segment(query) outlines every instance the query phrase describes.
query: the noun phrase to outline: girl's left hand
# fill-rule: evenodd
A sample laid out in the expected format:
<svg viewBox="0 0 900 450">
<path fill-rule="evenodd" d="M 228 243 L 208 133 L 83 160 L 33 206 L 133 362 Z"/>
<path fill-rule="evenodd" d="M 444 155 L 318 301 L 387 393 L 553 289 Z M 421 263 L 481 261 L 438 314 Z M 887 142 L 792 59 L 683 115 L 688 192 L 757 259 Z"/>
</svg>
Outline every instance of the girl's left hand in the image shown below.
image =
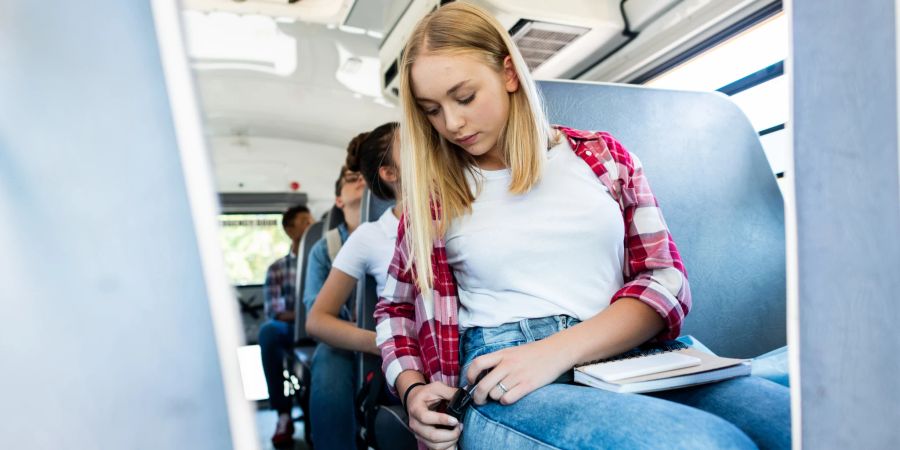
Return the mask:
<svg viewBox="0 0 900 450">
<path fill-rule="evenodd" d="M 479 405 L 486 403 L 488 397 L 507 405 L 514 403 L 529 393 L 554 381 L 563 373 L 573 367 L 566 357 L 565 353 L 546 340 L 542 340 L 504 349 L 475 358 L 467 370 L 467 379 L 470 384 L 474 383 L 477 377 L 482 371 L 489 370 L 476 387 L 473 397 L 474 402 Z"/>
</svg>

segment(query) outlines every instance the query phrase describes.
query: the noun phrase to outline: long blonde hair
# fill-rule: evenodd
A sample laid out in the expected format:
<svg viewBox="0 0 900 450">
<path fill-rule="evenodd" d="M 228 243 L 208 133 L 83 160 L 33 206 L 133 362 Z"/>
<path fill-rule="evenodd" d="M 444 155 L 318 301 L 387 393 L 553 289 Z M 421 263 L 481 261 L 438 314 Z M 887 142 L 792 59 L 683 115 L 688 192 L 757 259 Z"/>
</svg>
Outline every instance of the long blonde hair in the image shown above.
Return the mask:
<svg viewBox="0 0 900 450">
<path fill-rule="evenodd" d="M 474 159 L 463 150 L 439 135 L 417 104 L 412 89 L 411 69 L 416 57 L 423 54 L 466 55 L 474 56 L 499 72 L 503 70 L 505 57 L 510 55 L 520 86 L 510 96 L 509 118 L 499 140 L 502 157 L 511 172 L 510 192 L 517 194 L 528 192 L 541 176 L 545 151 L 551 132 L 537 89 L 523 58 L 508 34 L 499 22 L 482 9 L 467 3 L 453 1 L 421 19 L 410 36 L 401 59 L 400 96 L 403 118 L 401 129 L 401 166 L 406 216 L 406 231 L 410 264 L 416 263 L 416 283 L 424 295 L 429 296 L 433 283 L 431 262 L 433 242 L 444 235 L 451 220 L 469 212 L 475 199 L 467 182 L 466 172 L 473 169 Z"/>
</svg>

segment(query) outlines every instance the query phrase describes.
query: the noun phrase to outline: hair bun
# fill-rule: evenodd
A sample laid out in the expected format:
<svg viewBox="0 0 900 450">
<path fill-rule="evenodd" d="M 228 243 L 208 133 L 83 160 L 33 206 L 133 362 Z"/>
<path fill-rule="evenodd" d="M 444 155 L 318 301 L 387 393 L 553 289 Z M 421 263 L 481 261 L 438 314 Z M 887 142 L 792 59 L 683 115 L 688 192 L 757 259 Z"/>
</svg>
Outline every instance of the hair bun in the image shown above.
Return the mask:
<svg viewBox="0 0 900 450">
<path fill-rule="evenodd" d="M 369 135 L 369 132 L 363 132 L 352 139 L 348 145 L 345 163 L 349 171 L 360 172 L 360 158 L 359 156 L 360 148 Z"/>
</svg>

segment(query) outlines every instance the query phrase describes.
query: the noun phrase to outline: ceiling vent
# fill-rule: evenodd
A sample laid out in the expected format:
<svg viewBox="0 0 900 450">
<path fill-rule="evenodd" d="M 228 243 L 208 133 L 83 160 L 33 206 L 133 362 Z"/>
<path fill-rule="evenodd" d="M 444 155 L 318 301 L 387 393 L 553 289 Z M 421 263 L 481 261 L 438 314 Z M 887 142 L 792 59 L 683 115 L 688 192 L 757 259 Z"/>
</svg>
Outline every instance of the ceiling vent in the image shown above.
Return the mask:
<svg viewBox="0 0 900 450">
<path fill-rule="evenodd" d="M 630 24 L 630 31 L 636 32 L 682 0 L 631 0 L 627 3 L 591 0 L 465 0 L 483 8 L 494 17 L 510 34 L 537 79 L 572 78 L 618 49 L 628 40 L 622 6 L 629 7 L 628 15 L 638 19 Z M 409 2 L 397 21 L 386 34 L 379 51 L 382 75 L 382 89 L 386 97 L 396 98 L 399 85 L 399 56 L 412 29 L 420 19 L 444 2 L 437 0 L 417 0 Z"/>
<path fill-rule="evenodd" d="M 534 70 L 571 43 L 588 32 L 590 28 L 564 25 L 521 19 L 510 31 L 511 37 L 516 44 L 530 69 Z"/>
</svg>

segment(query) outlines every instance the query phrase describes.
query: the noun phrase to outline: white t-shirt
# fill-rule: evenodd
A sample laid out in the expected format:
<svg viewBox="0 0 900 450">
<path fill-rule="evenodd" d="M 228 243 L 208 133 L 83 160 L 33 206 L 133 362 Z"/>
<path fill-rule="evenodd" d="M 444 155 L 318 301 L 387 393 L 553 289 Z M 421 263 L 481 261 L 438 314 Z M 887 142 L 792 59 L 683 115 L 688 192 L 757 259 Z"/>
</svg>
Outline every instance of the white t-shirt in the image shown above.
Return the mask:
<svg viewBox="0 0 900 450">
<path fill-rule="evenodd" d="M 376 222 L 370 222 L 362 224 L 352 233 L 344 244 L 333 262 L 332 266 L 359 280 L 366 274 L 372 275 L 376 281 L 378 294 L 384 289 L 387 271 L 393 256 L 399 223 L 398 219 L 393 214 L 392 209 L 387 209 Z"/>
<path fill-rule="evenodd" d="M 624 221 L 619 206 L 586 163 L 573 152 L 566 139 L 548 151 L 542 180 L 524 195 L 513 195 L 508 190 L 511 175 L 509 169 L 493 171 L 475 170 L 482 178 L 482 188 L 472 206 L 472 213 L 456 219 L 450 224 L 446 237 L 448 261 L 456 276 L 460 301 L 459 324 L 461 329 L 472 327 L 492 327 L 525 319 L 564 314 L 583 320 L 590 318 L 607 307 L 612 296 L 623 286 L 624 242 Z M 475 178 L 470 176 L 470 186 L 475 192 Z"/>
</svg>

